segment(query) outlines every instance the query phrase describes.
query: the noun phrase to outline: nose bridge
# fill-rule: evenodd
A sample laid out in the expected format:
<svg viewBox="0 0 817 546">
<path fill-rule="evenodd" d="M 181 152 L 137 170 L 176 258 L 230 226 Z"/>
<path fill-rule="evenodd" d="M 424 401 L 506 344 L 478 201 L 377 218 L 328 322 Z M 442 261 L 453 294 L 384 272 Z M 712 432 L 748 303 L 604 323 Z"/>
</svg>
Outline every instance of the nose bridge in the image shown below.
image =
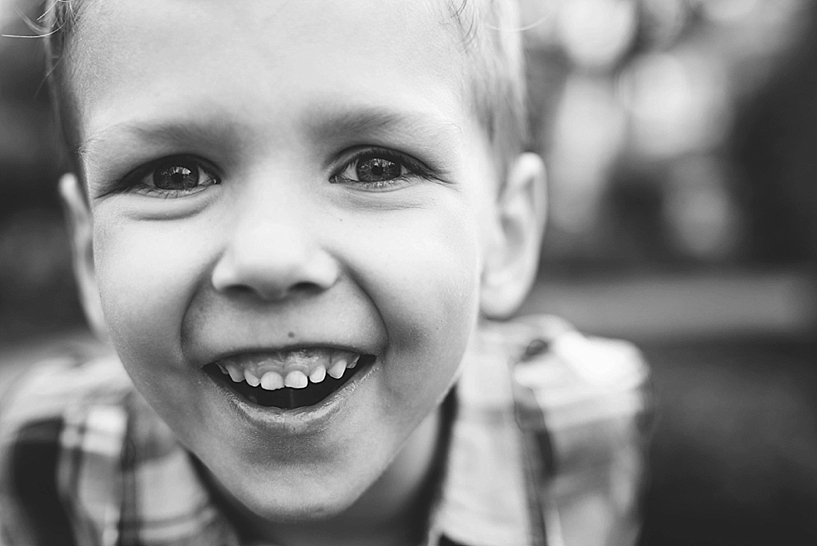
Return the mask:
<svg viewBox="0 0 817 546">
<path fill-rule="evenodd" d="M 264 299 L 281 299 L 294 292 L 326 290 L 336 282 L 339 272 L 339 267 L 321 237 L 307 193 L 289 184 L 281 184 L 269 179 L 265 181 L 248 181 L 246 190 L 233 196 L 235 216 L 226 238 L 225 247 L 213 270 L 212 284 L 219 291 L 249 291 Z"/>
<path fill-rule="evenodd" d="M 232 194 L 235 216 L 235 228 L 252 230 L 264 225 L 290 226 L 293 230 L 297 229 L 296 225 L 302 221 L 313 204 L 303 186 L 308 184 L 304 181 L 299 180 L 299 174 L 283 167 L 263 164 L 255 171 L 247 172 L 238 183 L 239 189 Z"/>
</svg>

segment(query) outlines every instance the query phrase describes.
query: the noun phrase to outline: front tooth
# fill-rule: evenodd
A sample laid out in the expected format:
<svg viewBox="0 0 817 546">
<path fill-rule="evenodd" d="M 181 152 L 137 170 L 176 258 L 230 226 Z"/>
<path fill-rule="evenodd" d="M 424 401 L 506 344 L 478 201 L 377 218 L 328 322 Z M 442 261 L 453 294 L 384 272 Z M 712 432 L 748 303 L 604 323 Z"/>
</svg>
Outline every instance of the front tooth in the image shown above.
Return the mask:
<svg viewBox="0 0 817 546">
<path fill-rule="evenodd" d="M 306 375 L 302 371 L 298 370 L 294 370 L 288 373 L 284 381 L 285 386 L 299 389 L 304 388 L 308 385 L 308 380 Z"/>
<path fill-rule="evenodd" d="M 244 371 L 244 376 L 248 384 L 254 387 L 259 386 L 261 380 L 250 370 L 248 369 Z"/>
<path fill-rule="evenodd" d="M 332 365 L 328 372 L 330 376 L 336 379 L 339 379 L 343 376 L 347 366 L 347 360 L 344 358 L 340 358 L 336 363 Z"/>
<path fill-rule="evenodd" d="M 266 390 L 276 390 L 284 387 L 284 380 L 279 373 L 273 371 L 269 371 L 262 376 L 261 381 L 261 387 Z"/>
<path fill-rule="evenodd" d="M 233 382 L 239 383 L 245 380 L 244 373 L 236 365 L 228 363 L 226 364 L 226 368 Z"/>
<path fill-rule="evenodd" d="M 326 368 L 321 364 L 316 367 L 316 369 L 310 374 L 309 378 L 312 383 L 318 383 L 322 382 L 325 378 L 326 374 Z"/>
</svg>

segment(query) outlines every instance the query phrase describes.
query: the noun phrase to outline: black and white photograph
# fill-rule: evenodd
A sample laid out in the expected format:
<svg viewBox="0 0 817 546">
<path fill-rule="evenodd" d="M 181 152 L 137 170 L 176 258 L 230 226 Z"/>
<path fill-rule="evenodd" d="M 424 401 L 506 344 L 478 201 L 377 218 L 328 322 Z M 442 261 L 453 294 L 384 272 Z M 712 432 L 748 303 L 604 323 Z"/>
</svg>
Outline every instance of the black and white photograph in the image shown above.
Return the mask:
<svg viewBox="0 0 817 546">
<path fill-rule="evenodd" d="M 817 544 L 817 0 L 0 0 L 0 546 L 812 546 Z"/>
</svg>

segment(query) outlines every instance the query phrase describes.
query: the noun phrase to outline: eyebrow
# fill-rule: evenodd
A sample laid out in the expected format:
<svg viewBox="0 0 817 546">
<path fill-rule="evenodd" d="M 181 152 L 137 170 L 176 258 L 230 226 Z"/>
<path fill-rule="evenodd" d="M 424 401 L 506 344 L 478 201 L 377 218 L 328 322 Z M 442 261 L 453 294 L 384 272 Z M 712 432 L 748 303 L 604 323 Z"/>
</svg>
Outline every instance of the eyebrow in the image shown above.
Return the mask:
<svg viewBox="0 0 817 546">
<path fill-rule="evenodd" d="M 326 107 L 311 113 L 305 121 L 313 140 L 324 139 L 328 141 L 336 141 L 359 135 L 371 137 L 385 136 L 396 130 L 409 134 L 415 139 L 425 142 L 452 138 L 462 133 L 461 128 L 452 120 L 439 114 L 416 110 L 405 111 L 380 108 L 367 108 L 334 110 Z"/>
<path fill-rule="evenodd" d="M 109 134 L 127 144 L 131 144 L 135 141 L 155 143 L 158 147 L 181 143 L 196 142 L 206 147 L 219 145 L 223 146 L 225 141 L 233 143 L 237 141 L 239 135 L 238 128 L 233 124 L 216 117 L 207 121 L 195 119 L 188 119 L 153 121 L 125 120 L 95 131 L 82 142 L 78 148 L 78 154 L 83 161 L 95 159 L 97 147 L 105 143 Z"/>
<path fill-rule="evenodd" d="M 451 119 L 441 113 L 419 109 L 395 109 L 387 107 L 373 107 L 337 106 L 327 102 L 310 111 L 296 122 L 306 128 L 306 133 L 312 142 L 320 142 L 334 144 L 359 138 L 368 139 L 388 138 L 396 133 L 424 146 L 441 146 L 462 134 L 462 129 Z M 202 116 L 198 111 L 189 116 L 182 114 L 178 117 L 158 121 L 133 119 L 120 121 L 96 131 L 85 139 L 78 148 L 79 155 L 85 161 L 93 161 L 98 154 L 96 149 L 111 136 L 130 146 L 133 142 L 150 142 L 159 147 L 182 143 L 195 143 L 199 146 L 223 149 L 226 143 L 231 146 L 240 146 L 247 138 L 247 128 L 217 110 Z"/>
</svg>

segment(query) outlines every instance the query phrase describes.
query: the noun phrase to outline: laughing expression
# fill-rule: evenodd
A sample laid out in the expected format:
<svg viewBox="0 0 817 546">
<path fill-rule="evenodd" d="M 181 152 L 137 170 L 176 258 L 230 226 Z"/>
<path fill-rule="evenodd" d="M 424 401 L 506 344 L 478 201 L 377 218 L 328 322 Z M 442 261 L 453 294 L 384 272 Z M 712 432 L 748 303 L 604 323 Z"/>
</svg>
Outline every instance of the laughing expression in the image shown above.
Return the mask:
<svg viewBox="0 0 817 546">
<path fill-rule="evenodd" d="M 73 79 L 93 226 L 94 273 L 111 339 L 138 389 L 220 484 L 254 513 L 273 519 L 304 518 L 340 512 L 360 497 L 389 467 L 452 386 L 477 315 L 486 213 L 492 206 L 495 186 L 484 136 L 463 96 L 463 73 L 456 35 L 438 11 L 418 1 L 298 2 L 126 0 L 88 3 L 72 47 Z"/>
</svg>

